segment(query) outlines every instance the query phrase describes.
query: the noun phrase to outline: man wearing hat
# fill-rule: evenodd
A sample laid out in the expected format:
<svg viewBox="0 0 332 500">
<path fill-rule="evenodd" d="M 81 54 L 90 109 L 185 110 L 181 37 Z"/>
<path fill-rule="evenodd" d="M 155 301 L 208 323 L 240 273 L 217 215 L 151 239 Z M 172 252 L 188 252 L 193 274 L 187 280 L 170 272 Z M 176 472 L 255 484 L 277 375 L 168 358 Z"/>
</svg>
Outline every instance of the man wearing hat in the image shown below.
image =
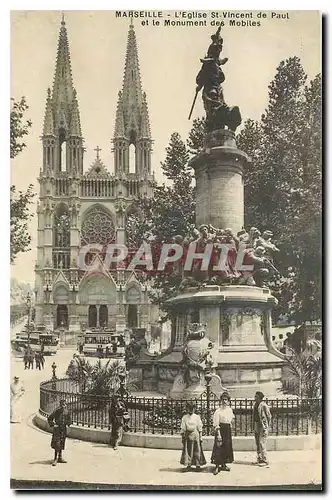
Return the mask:
<svg viewBox="0 0 332 500">
<path fill-rule="evenodd" d="M 67 427 L 73 423 L 68 410 L 66 401 L 62 398 L 60 401 L 60 406 L 56 408 L 54 412 L 49 415 L 48 419 L 48 423 L 52 429 L 52 435 L 51 446 L 54 450 L 54 459 L 51 465 L 55 466 L 59 463 L 66 463 L 62 456 L 62 452 L 65 448 L 65 444 L 67 433 Z"/>
<path fill-rule="evenodd" d="M 266 444 L 270 426 L 271 420 L 271 415 L 270 410 L 268 406 L 264 400 L 264 394 L 260 391 L 255 392 L 255 403 L 253 409 L 253 417 L 254 433 L 257 451 L 257 461 L 254 463 L 262 467 L 268 467 L 268 462 L 266 448 Z"/>
</svg>

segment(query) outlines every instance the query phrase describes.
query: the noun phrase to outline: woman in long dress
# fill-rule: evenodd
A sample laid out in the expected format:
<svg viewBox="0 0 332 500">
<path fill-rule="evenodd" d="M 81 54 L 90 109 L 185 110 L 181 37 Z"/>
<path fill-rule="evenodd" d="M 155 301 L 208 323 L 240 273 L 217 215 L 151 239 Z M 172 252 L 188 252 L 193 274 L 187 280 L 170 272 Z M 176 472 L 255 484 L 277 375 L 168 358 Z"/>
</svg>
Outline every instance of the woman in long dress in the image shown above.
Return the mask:
<svg viewBox="0 0 332 500">
<path fill-rule="evenodd" d="M 183 447 L 180 462 L 183 465 L 187 466 L 187 469 L 190 470 L 192 466 L 196 466 L 196 469 L 200 469 L 201 466 L 206 464 L 206 459 L 205 459 L 202 447 L 202 431 L 203 425 L 200 416 L 194 413 L 194 405 L 190 403 L 187 406 L 187 413 L 182 418 L 181 425 L 182 443 Z"/>
<path fill-rule="evenodd" d="M 211 459 L 211 463 L 215 464 L 214 475 L 218 474 L 220 470 L 224 471 L 228 471 L 231 469 L 225 464 L 234 462 L 232 442 L 231 425 L 234 418 L 234 414 L 230 406 L 230 395 L 225 391 L 221 396 L 220 401 L 220 407 L 215 412 L 213 418 L 213 424 L 215 431 L 215 439 Z"/>
<path fill-rule="evenodd" d="M 19 377 L 15 376 L 13 379 L 13 381 L 10 386 L 10 422 L 13 423 L 18 423 L 20 422 L 19 413 L 17 409 L 17 405 L 20 398 L 21 398 L 25 391 L 22 384 L 20 382 Z"/>
</svg>

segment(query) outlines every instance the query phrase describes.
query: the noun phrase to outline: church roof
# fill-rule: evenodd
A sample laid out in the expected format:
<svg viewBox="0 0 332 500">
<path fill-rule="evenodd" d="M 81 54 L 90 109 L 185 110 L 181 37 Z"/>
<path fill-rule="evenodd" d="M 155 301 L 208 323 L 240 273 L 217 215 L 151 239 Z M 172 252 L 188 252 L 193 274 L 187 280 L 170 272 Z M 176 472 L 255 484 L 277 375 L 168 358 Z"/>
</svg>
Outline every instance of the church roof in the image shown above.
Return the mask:
<svg viewBox="0 0 332 500">
<path fill-rule="evenodd" d="M 94 179 L 107 179 L 111 177 L 111 175 L 108 171 L 106 167 L 102 162 L 99 157 L 97 157 L 92 164 L 89 169 L 84 175 L 84 177 Z"/>
</svg>

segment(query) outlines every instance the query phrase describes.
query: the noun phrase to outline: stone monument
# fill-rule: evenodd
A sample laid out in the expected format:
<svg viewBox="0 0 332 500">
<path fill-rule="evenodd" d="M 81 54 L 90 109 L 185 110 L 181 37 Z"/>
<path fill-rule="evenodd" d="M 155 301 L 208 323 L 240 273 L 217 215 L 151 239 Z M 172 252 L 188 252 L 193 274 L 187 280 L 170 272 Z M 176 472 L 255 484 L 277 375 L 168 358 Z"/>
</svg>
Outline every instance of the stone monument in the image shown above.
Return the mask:
<svg viewBox="0 0 332 500">
<path fill-rule="evenodd" d="M 198 74 L 195 101 L 201 89 L 206 116 L 206 135 L 203 150 L 191 160 L 196 179 L 196 223 L 199 228 L 195 236 L 175 236 L 175 241 L 187 248 L 195 242 L 197 252 L 205 252 L 208 245 L 212 245 L 212 262 L 217 263 L 223 243 L 232 247 L 228 252 L 225 266 L 214 273 L 211 266 L 204 270 L 200 264 L 194 264 L 190 272 L 182 270 L 183 280 L 178 294 L 168 301 L 172 316 L 172 341 L 170 349 L 154 363 L 158 391 L 174 398 L 199 397 L 205 390 L 204 374 L 207 367 L 199 369 L 203 349 L 200 341 L 194 338 L 197 331 L 192 330 L 191 324 L 204 325 L 204 340 L 214 345 L 214 373 L 219 379 L 213 386 L 213 391 L 217 394 L 226 387 L 232 397 L 253 397 L 255 391 L 260 390 L 267 396 L 273 396 L 281 385 L 282 355 L 274 347 L 271 340 L 271 311 L 277 302 L 265 284 L 266 277 L 277 272 L 273 262 L 273 255 L 278 249 L 271 241 L 272 233 L 266 229 L 262 234 L 256 227 L 247 232 L 244 228 L 244 197 L 243 172 L 249 160 L 247 154 L 236 147 L 235 130 L 242 123 L 238 106 L 230 107 L 225 103 L 222 87 L 225 77 L 222 67 L 228 60 L 219 58 L 224 44 L 219 31 L 211 37 L 212 41 Z M 239 250 L 243 253 L 243 263 L 253 265 L 253 271 L 237 270 L 236 265 Z"/>
</svg>

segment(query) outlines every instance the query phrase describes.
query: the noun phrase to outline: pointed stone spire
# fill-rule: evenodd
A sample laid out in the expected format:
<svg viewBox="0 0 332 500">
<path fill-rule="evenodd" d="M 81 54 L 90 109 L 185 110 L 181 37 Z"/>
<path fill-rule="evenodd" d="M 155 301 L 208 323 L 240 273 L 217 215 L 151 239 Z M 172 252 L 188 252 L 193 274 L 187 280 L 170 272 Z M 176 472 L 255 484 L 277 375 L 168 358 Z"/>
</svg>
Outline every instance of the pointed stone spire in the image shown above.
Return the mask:
<svg viewBox="0 0 332 500">
<path fill-rule="evenodd" d="M 141 118 L 142 116 L 141 127 L 141 137 L 144 138 L 151 139 L 151 135 L 149 118 L 148 107 L 146 98 L 146 94 L 147 93 L 143 92 L 143 96 L 142 113 Z"/>
<path fill-rule="evenodd" d="M 74 91 L 72 78 L 69 46 L 66 26 L 63 14 L 62 16 L 61 26 L 58 41 L 56 64 L 53 85 L 52 95 L 54 108 L 55 107 L 58 111 L 62 104 L 72 103 Z"/>
<path fill-rule="evenodd" d="M 80 118 L 79 109 L 77 98 L 76 90 L 74 88 L 73 95 L 73 99 L 71 109 L 71 117 L 69 134 L 72 136 L 81 137 L 82 135 Z"/>
<path fill-rule="evenodd" d="M 125 136 L 124 115 L 123 103 L 122 98 L 122 92 L 120 91 L 118 95 L 118 100 L 116 113 L 115 126 L 114 136 L 118 138 L 124 138 Z"/>
<path fill-rule="evenodd" d="M 124 73 L 122 92 L 119 93 L 116 115 L 114 136 L 112 141 L 114 146 L 114 170 L 116 175 L 121 171 L 126 174 L 133 172 L 129 150 L 131 144 L 135 145 L 135 163 L 134 167 L 135 173 L 139 176 L 142 172 L 149 171 L 151 147 L 152 142 L 150 129 L 148 109 L 146 95 L 142 90 L 136 37 L 133 24 L 131 17 L 128 35 Z"/>
<path fill-rule="evenodd" d="M 70 55 L 66 24 L 62 13 L 62 18 L 58 41 L 57 53 L 52 93 L 48 90 L 43 132 L 43 162 L 44 168 L 51 165 L 56 175 L 59 173 L 64 174 L 64 172 L 70 174 L 73 169 L 81 173 L 83 172 L 83 160 L 84 150 L 78 102 L 72 79 Z"/>
<path fill-rule="evenodd" d="M 50 88 L 48 88 L 47 93 L 46 105 L 43 130 L 43 135 L 46 136 L 53 136 L 54 134 L 54 121 L 52 105 L 51 92 Z"/>
<path fill-rule="evenodd" d="M 129 28 L 127 43 L 125 66 L 122 93 L 125 106 L 130 106 L 141 107 L 142 101 L 142 91 L 140 73 L 138 55 L 136 37 L 132 22 Z"/>
</svg>

